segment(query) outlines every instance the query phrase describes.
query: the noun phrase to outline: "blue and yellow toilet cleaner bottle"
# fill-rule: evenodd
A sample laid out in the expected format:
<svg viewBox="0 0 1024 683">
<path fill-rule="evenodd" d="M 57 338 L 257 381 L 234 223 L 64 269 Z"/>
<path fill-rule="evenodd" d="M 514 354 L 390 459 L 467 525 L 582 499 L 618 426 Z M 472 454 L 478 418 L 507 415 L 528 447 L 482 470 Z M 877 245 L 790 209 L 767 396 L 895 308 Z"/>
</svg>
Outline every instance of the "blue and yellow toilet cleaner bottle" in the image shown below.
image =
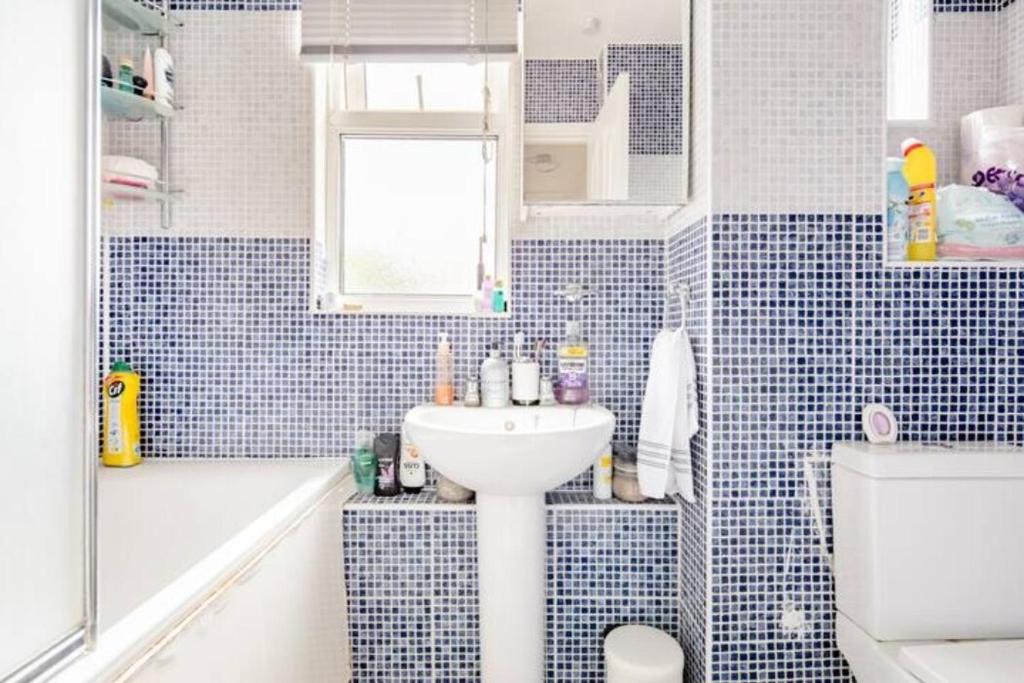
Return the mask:
<svg viewBox="0 0 1024 683">
<path fill-rule="evenodd" d="M 103 403 L 104 413 L 102 463 L 110 467 L 131 467 L 141 463 L 140 428 L 138 401 L 141 383 L 139 374 L 133 371 L 128 362 L 118 361 L 113 364 L 111 372 L 103 379 Z"/>
</svg>

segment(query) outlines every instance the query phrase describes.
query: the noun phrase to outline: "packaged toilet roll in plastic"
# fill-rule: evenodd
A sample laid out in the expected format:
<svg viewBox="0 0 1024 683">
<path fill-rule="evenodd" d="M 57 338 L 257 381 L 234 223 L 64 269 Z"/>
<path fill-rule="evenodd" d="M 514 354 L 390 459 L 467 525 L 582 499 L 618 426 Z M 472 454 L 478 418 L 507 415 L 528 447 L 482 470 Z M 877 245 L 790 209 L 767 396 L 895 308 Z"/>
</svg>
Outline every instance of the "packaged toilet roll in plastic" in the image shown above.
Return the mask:
<svg viewBox="0 0 1024 683">
<path fill-rule="evenodd" d="M 976 111 L 961 119 L 961 182 L 966 185 L 981 187 L 1005 196 L 1024 212 L 1024 106 L 1005 106 Z"/>
</svg>

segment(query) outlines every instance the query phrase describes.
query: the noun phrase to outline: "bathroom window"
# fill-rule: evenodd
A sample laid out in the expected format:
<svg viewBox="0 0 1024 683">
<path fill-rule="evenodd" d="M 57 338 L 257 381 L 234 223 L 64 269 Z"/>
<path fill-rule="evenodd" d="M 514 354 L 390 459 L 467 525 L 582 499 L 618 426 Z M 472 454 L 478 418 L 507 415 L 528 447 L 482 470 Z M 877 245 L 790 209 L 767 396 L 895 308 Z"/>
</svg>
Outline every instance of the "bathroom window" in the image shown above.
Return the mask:
<svg viewBox="0 0 1024 683">
<path fill-rule="evenodd" d="M 929 119 L 930 113 L 931 78 L 931 44 L 932 0 L 889 0 L 887 115 L 889 121 L 924 121 Z"/>
<path fill-rule="evenodd" d="M 473 313 L 475 296 L 485 275 L 507 280 L 509 207 L 502 181 L 507 180 L 506 125 L 507 64 L 489 64 L 487 84 L 492 93 L 490 104 L 483 106 L 485 64 L 461 62 L 379 62 L 322 67 L 318 79 L 316 110 L 323 112 L 318 121 L 315 196 L 316 252 L 322 252 L 321 263 L 314 263 L 314 272 L 322 273 L 322 284 L 313 288 L 321 309 L 346 312 Z"/>
<path fill-rule="evenodd" d="M 455 298 L 472 296 L 477 289 L 478 263 L 484 272 L 494 272 L 494 245 L 496 177 L 496 140 L 447 134 L 425 133 L 418 135 L 339 135 L 341 160 L 341 293 L 360 296 Z"/>
</svg>

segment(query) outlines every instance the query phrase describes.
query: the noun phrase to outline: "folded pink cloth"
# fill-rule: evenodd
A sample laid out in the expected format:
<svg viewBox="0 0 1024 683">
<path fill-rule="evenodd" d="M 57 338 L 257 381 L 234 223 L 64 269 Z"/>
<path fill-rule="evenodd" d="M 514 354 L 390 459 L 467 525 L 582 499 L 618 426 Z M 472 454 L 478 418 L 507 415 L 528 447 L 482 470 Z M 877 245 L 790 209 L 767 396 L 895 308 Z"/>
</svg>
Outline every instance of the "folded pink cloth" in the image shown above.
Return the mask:
<svg viewBox="0 0 1024 683">
<path fill-rule="evenodd" d="M 154 181 L 145 178 L 130 176 L 121 176 L 109 174 L 103 174 L 103 182 L 109 183 L 149 189 L 153 186 Z"/>
<path fill-rule="evenodd" d="M 1002 247 L 982 247 L 960 244 L 940 243 L 937 247 L 938 258 L 985 260 L 1024 260 L 1024 246 Z"/>
</svg>

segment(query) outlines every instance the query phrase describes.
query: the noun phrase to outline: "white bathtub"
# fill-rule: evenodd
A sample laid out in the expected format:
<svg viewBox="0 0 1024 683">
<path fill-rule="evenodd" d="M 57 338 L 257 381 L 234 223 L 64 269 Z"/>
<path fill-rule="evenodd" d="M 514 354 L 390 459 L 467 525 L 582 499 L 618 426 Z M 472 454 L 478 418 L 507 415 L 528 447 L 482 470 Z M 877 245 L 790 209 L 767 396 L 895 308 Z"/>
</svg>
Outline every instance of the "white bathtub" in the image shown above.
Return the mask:
<svg viewBox="0 0 1024 683">
<path fill-rule="evenodd" d="M 55 678 L 59 683 L 103 681 L 267 681 L 348 681 L 348 663 L 341 539 L 341 504 L 354 490 L 345 462 L 337 460 L 145 460 L 141 466 L 127 470 L 101 469 L 99 475 L 99 611 L 98 637 L 95 649 Z"/>
</svg>

